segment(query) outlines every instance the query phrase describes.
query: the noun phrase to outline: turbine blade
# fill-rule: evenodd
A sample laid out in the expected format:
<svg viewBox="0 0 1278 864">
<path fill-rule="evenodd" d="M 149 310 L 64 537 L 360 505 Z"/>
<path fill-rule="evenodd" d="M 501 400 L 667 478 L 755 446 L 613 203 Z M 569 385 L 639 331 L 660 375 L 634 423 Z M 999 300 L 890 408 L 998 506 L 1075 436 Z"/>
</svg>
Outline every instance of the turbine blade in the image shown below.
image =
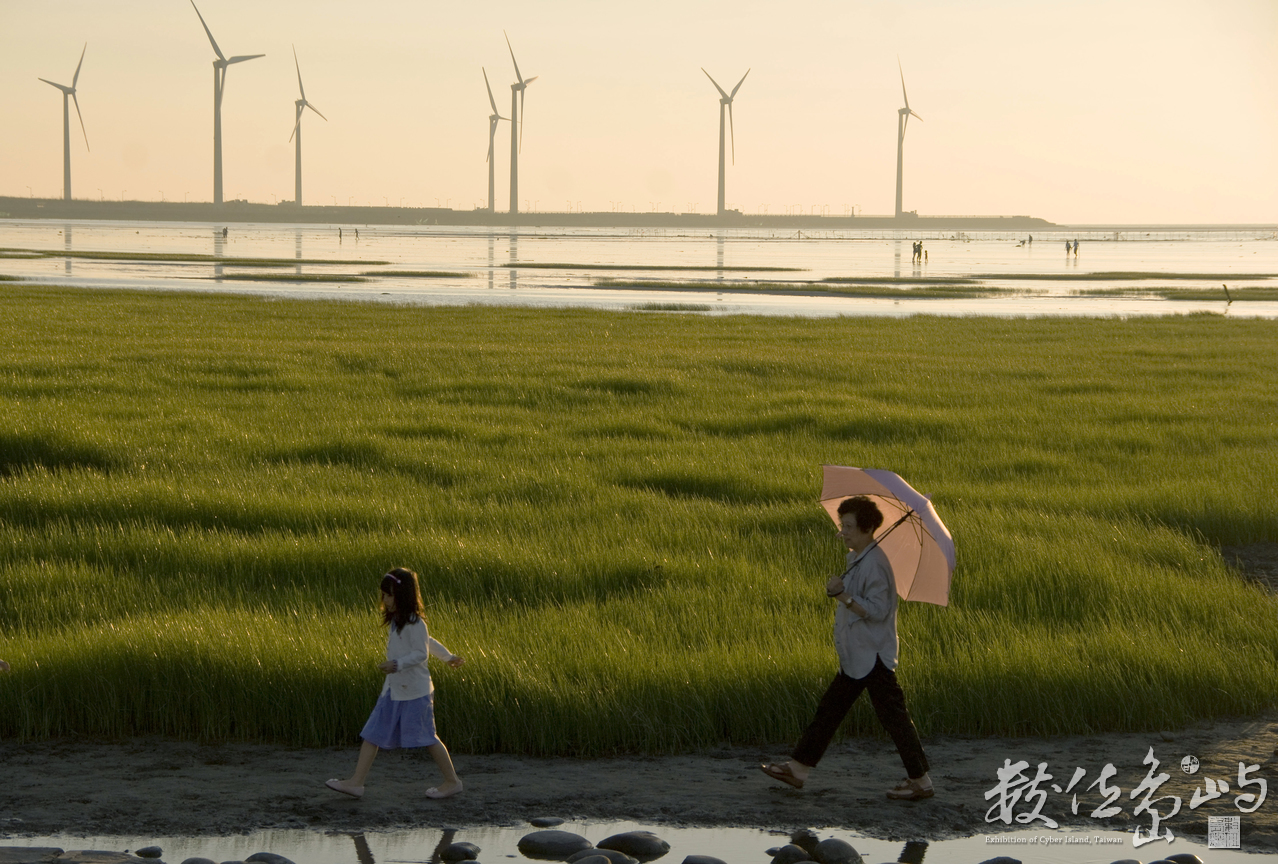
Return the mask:
<svg viewBox="0 0 1278 864">
<path fill-rule="evenodd" d="M 38 80 L 42 81 L 60 90 L 65 93 L 70 93 L 72 89 L 67 87 L 48 80 L 49 79 L 38 78 Z"/>
<path fill-rule="evenodd" d="M 748 75 L 750 70 L 748 68 L 747 72 L 733 89 L 729 95 L 729 99 L 734 98 L 737 92 Z"/>
<path fill-rule="evenodd" d="M 265 54 L 258 54 L 256 55 L 240 55 L 234 56 L 225 61 L 228 66 L 229 65 L 254 59 L 266 56 Z"/>
<path fill-rule="evenodd" d="M 317 114 L 323 119 L 327 122 L 327 118 L 317 109 L 310 102 L 305 102 L 305 107 L 309 108 Z"/>
<path fill-rule="evenodd" d="M 709 74 L 703 67 L 701 67 L 704 74 L 706 74 L 721 95 L 724 100 L 730 99 L 728 95 Z"/>
<path fill-rule="evenodd" d="M 70 95 L 72 96 L 80 122 L 86 143 L 86 150 L 90 150 L 87 136 L 87 131 L 84 126 L 83 119 L 78 104 L 78 100 L 73 90 Z"/>
<path fill-rule="evenodd" d="M 73 90 L 77 85 L 78 79 L 81 69 L 85 53 L 87 50 L 87 42 L 82 50 L 82 54 L 73 78 L 73 82 L 71 86 Z"/>
<path fill-rule="evenodd" d="M 906 90 L 903 74 L 903 70 L 898 56 L 898 65 L 900 73 L 903 93 L 903 98 L 906 108 L 909 109 L 908 97 Z"/>
<path fill-rule="evenodd" d="M 728 103 L 728 109 L 730 125 L 732 148 L 732 161 L 735 165 L 735 136 L 733 120 L 732 103 L 730 100 Z"/>
<path fill-rule="evenodd" d="M 195 9 L 203 27 L 218 58 L 225 61 L 225 57 L 218 46 L 212 34 L 195 4 L 193 0 L 191 0 L 193 8 Z"/>
<path fill-rule="evenodd" d="M 910 109 L 909 114 L 915 117 L 921 121 L 922 123 L 923 118 L 915 112 L 911 110 Z"/>
<path fill-rule="evenodd" d="M 540 76 L 534 76 L 523 81 L 523 84 L 526 86 L 536 80 Z"/>
<path fill-rule="evenodd" d="M 488 96 L 494 115 L 498 114 L 498 110 L 492 93 L 490 84 L 487 78 L 485 69 L 481 67 L 483 74 Z"/>
<path fill-rule="evenodd" d="M 516 72 L 517 79 L 521 84 L 524 83 L 516 60 L 507 34 L 503 30 L 503 35 L 505 36 L 512 59 L 513 64 Z"/>
<path fill-rule="evenodd" d="M 300 64 L 298 63 L 295 46 L 292 46 L 295 60 L 295 67 L 297 70 L 299 89 L 302 100 L 305 101 L 304 87 L 302 82 L 302 78 L 300 74 Z"/>
<path fill-rule="evenodd" d="M 304 112 L 304 108 L 300 107 L 297 111 L 297 117 L 293 131 L 290 135 L 289 141 L 291 142 L 299 129 L 302 116 Z"/>
</svg>

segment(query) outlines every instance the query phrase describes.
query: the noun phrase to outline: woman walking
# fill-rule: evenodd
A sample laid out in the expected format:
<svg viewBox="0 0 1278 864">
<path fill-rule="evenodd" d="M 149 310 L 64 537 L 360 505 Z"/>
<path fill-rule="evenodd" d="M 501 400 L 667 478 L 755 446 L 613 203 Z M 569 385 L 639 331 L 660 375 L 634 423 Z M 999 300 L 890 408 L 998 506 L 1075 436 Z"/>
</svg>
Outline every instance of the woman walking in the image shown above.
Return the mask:
<svg viewBox="0 0 1278 864">
<path fill-rule="evenodd" d="M 379 749 L 426 747 L 444 776 L 444 782 L 425 791 L 428 798 L 445 798 L 461 792 L 463 785 L 454 768 L 448 750 L 436 734 L 433 713 L 433 687 L 427 664 L 428 655 L 435 655 L 454 668 L 462 666 L 465 659 L 452 653 L 427 633 L 417 575 L 412 571 L 398 567 L 384 575 L 380 585 L 384 624 L 389 628 L 385 661 L 377 667 L 387 674 L 382 692 L 361 734 L 363 740 L 354 773 L 347 779 L 330 779 L 325 783 L 331 789 L 356 798 L 363 797 L 366 778 Z"/>
<path fill-rule="evenodd" d="M 864 495 L 843 500 L 837 509 L 842 527 L 838 535 L 848 549 L 846 571 L 840 576 L 832 576 L 827 584 L 827 595 L 838 603 L 835 618 L 834 639 L 841 667 L 821 700 L 815 716 L 787 762 L 761 765 L 762 770 L 770 777 L 800 789 L 834 737 L 838 727 L 863 690 L 868 690 L 876 715 L 896 745 L 908 776 L 885 794 L 892 800 L 918 800 L 934 796 L 933 784 L 928 775 L 929 766 L 896 676 L 898 644 L 896 625 L 898 596 L 891 564 L 873 536 L 884 521 L 878 506 Z"/>
</svg>

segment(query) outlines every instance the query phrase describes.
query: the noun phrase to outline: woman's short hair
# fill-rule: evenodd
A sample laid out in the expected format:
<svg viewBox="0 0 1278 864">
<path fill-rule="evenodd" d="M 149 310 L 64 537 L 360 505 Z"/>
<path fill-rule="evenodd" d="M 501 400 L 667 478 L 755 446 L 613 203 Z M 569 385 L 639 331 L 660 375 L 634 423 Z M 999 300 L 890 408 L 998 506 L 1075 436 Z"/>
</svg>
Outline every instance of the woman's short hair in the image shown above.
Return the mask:
<svg viewBox="0 0 1278 864">
<path fill-rule="evenodd" d="M 854 515 L 857 527 L 860 531 L 872 534 L 882 525 L 884 518 L 878 506 L 868 496 L 860 495 L 843 500 L 839 505 L 837 511 L 840 517 L 850 514 Z"/>
</svg>

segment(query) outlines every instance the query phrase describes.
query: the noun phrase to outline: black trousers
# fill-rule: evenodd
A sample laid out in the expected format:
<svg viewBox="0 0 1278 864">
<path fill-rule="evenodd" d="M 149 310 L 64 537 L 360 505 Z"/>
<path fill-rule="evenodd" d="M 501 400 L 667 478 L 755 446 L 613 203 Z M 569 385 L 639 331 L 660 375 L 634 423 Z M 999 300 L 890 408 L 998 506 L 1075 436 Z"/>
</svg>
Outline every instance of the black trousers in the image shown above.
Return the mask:
<svg viewBox="0 0 1278 864">
<path fill-rule="evenodd" d="M 873 707 L 880 722 L 893 740 L 909 777 L 914 780 L 928 773 L 929 766 L 916 730 L 907 710 L 903 693 L 894 672 L 876 658 L 875 666 L 864 678 L 854 679 L 840 671 L 828 687 L 818 706 L 816 715 L 803 734 L 792 755 L 793 760 L 808 766 L 816 766 L 828 747 L 842 721 L 863 690 L 868 690 Z"/>
</svg>

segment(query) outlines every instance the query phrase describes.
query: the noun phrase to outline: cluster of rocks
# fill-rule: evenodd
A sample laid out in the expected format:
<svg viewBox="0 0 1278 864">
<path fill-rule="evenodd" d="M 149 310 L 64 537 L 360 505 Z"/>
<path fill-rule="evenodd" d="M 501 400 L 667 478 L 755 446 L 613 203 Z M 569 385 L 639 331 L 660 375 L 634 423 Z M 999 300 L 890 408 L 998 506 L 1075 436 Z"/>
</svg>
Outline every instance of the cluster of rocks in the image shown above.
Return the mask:
<svg viewBox="0 0 1278 864">
<path fill-rule="evenodd" d="M 158 846 L 150 846 L 131 851 L 77 850 L 68 851 L 55 847 L 0 847 L 0 864 L 165 864 L 162 860 L 163 850 Z M 244 861 L 224 862 L 220 864 L 295 864 L 288 859 L 275 853 L 260 852 L 249 856 Z M 195 857 L 184 860 L 183 864 L 219 864 L 210 859 Z"/>
<path fill-rule="evenodd" d="M 595 844 L 582 836 L 568 831 L 549 829 L 529 833 L 518 841 L 518 849 L 525 857 L 547 860 L 564 861 L 570 864 L 643 864 L 664 856 L 669 850 L 671 844 L 648 831 L 632 831 L 613 835 Z M 684 864 L 724 864 L 716 859 L 700 856 L 689 856 Z"/>
</svg>

